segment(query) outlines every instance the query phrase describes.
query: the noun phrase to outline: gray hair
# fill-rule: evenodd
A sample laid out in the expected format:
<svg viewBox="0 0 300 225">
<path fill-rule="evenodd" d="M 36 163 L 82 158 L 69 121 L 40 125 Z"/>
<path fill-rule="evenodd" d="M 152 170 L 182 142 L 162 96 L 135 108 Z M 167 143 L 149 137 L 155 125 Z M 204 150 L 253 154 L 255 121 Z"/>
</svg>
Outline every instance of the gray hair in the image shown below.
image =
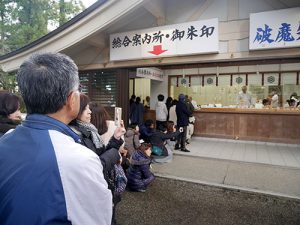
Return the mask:
<svg viewBox="0 0 300 225">
<path fill-rule="evenodd" d="M 45 53 L 43 54 L 35 54 L 25 61 L 21 65 L 17 75 L 17 81 L 23 98 L 25 103 L 28 114 L 38 113 L 39 114 L 45 114 L 54 113 L 60 110 L 64 105 L 70 93 L 78 88 L 79 84 L 78 69 L 76 65 L 71 58 L 63 54 L 57 53 Z"/>
</svg>

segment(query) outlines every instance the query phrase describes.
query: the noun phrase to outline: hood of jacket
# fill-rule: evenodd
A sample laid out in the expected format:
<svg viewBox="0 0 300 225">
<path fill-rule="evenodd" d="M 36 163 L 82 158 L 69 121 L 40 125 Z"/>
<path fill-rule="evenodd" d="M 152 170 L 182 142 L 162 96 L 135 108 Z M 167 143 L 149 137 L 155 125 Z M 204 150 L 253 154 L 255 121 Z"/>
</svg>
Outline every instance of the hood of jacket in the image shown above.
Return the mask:
<svg viewBox="0 0 300 225">
<path fill-rule="evenodd" d="M 151 162 L 151 158 L 149 157 L 139 150 L 135 150 L 137 151 L 134 151 L 131 157 L 130 162 L 133 165 L 143 165 L 150 164 Z"/>
</svg>

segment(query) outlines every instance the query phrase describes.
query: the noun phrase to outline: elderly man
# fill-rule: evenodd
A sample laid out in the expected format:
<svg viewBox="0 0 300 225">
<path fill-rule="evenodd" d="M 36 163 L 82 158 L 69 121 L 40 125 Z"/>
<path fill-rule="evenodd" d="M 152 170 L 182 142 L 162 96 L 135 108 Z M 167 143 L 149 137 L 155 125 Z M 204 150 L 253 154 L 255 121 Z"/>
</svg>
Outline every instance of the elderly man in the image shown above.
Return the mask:
<svg viewBox="0 0 300 225">
<path fill-rule="evenodd" d="M 81 139 L 66 125 L 77 116 L 79 111 L 80 99 L 78 69 L 72 60 L 65 55 L 48 53 L 34 55 L 23 63 L 18 72 L 17 79 L 20 90 L 26 106 L 28 115 L 25 121 L 13 131 L 3 136 L 0 140 L 0 224 L 84 224 L 92 225 L 101 224 L 110 224 L 112 213 L 112 197 L 102 173 L 102 166 L 99 158 L 95 153 L 78 143 Z"/>
<path fill-rule="evenodd" d="M 247 86 L 243 86 L 242 89 L 241 93 L 240 91 L 237 97 L 237 104 L 238 104 L 240 108 L 248 108 L 250 107 L 252 103 L 252 99 L 250 94 L 247 91 Z"/>
</svg>

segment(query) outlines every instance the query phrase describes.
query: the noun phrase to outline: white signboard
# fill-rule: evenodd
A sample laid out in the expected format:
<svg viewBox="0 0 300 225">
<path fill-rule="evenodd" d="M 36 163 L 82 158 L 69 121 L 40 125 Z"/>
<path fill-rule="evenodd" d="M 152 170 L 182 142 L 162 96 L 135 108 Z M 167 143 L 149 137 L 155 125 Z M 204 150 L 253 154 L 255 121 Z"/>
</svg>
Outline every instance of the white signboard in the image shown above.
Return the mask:
<svg viewBox="0 0 300 225">
<path fill-rule="evenodd" d="M 250 14 L 250 25 L 249 48 L 250 50 L 265 49 L 277 48 L 298 47 L 300 46 L 300 7 L 296 8 L 293 8 L 281 10 L 265 12 Z"/>
<path fill-rule="evenodd" d="M 136 76 L 139 77 L 147 78 L 150 79 L 154 80 L 163 81 L 163 77 L 164 75 L 163 71 L 157 68 L 153 67 L 149 68 L 137 68 L 137 72 Z"/>
<path fill-rule="evenodd" d="M 124 60 L 159 57 L 165 57 L 183 55 L 206 53 L 215 53 L 219 52 L 218 18 L 212 19 L 171 25 L 146 29 L 110 35 L 110 60 Z"/>
</svg>

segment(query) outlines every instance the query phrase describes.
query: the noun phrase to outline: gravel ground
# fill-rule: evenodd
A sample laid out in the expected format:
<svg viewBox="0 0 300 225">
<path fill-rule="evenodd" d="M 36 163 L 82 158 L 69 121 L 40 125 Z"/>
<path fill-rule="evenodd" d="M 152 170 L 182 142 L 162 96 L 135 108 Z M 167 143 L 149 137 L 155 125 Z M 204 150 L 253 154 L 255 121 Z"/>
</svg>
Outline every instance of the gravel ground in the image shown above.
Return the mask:
<svg viewBox="0 0 300 225">
<path fill-rule="evenodd" d="M 145 193 L 129 192 L 125 192 L 122 197 L 122 201 L 117 206 L 117 219 L 118 225 L 216 225 L 300 225 L 300 200 L 294 200 L 283 198 L 219 188 L 192 183 L 162 178 L 157 178 Z"/>
</svg>

